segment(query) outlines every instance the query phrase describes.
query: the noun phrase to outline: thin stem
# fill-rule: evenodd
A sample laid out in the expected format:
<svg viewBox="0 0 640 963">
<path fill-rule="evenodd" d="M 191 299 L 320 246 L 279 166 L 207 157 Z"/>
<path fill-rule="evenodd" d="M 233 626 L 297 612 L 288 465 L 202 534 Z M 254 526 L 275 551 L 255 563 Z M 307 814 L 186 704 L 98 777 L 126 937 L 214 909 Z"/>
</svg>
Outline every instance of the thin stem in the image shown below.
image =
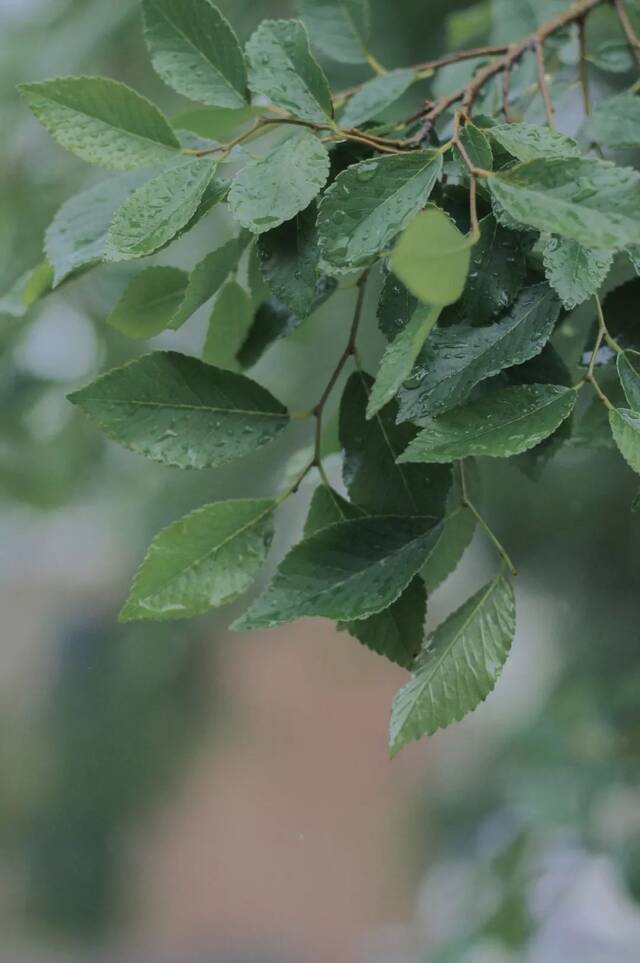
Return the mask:
<svg viewBox="0 0 640 963">
<path fill-rule="evenodd" d="M 578 24 L 579 46 L 580 55 L 579 64 L 579 75 L 582 92 L 584 109 L 586 115 L 591 114 L 591 102 L 588 71 L 586 33 L 586 20 L 582 19 Z"/>
<path fill-rule="evenodd" d="M 470 190 L 469 194 L 470 222 L 471 235 L 474 240 L 478 239 L 480 235 L 477 198 L 477 179 L 479 172 L 460 137 L 461 112 L 457 112 L 454 121 L 454 129 L 451 142 L 456 148 L 460 154 L 469 172 Z"/>
<path fill-rule="evenodd" d="M 595 376 L 595 367 L 598 354 L 602 345 L 605 341 L 614 351 L 621 352 L 622 350 L 618 344 L 611 336 L 608 331 L 599 296 L 596 294 L 594 298 L 596 304 L 599 326 L 595 342 L 590 359 L 587 371 L 584 377 L 583 381 L 591 384 L 596 394 L 606 407 L 610 410 L 614 407 L 600 386 Z"/>
<path fill-rule="evenodd" d="M 603 336 L 608 346 L 617 353 L 622 353 L 623 349 L 610 333 L 606 323 L 600 298 L 597 292 L 594 296 L 599 324 L 599 329 L 603 334 Z"/>
<path fill-rule="evenodd" d="M 518 572 L 514 564 L 506 550 L 486 521 L 480 512 L 469 498 L 466 480 L 464 461 L 460 460 L 458 463 L 460 478 L 462 497 L 462 504 L 471 511 L 505 563 L 513 576 L 517 576 Z"/>
<path fill-rule="evenodd" d="M 640 40 L 635 33 L 634 29 L 626 11 L 623 0 L 613 0 L 614 7 L 628 44 L 639 66 L 640 66 Z"/>
<path fill-rule="evenodd" d="M 544 103 L 547 122 L 548 126 L 553 129 L 555 125 L 554 110 L 549 90 L 545 69 L 543 42 L 538 38 L 535 39 L 535 51 L 538 70 L 539 86 Z"/>
<path fill-rule="evenodd" d="M 348 360 L 356 354 L 356 342 L 358 330 L 362 314 L 368 271 L 360 276 L 357 285 L 357 295 L 353 318 L 347 342 L 330 377 L 328 382 L 312 412 L 316 420 L 314 447 L 314 459 L 313 464 L 317 467 L 321 466 L 322 421 L 325 405 L 340 375 Z"/>
<path fill-rule="evenodd" d="M 383 75 L 388 72 L 384 67 L 371 52 L 367 52 L 367 61 L 371 67 L 374 72 L 378 75 Z"/>
</svg>

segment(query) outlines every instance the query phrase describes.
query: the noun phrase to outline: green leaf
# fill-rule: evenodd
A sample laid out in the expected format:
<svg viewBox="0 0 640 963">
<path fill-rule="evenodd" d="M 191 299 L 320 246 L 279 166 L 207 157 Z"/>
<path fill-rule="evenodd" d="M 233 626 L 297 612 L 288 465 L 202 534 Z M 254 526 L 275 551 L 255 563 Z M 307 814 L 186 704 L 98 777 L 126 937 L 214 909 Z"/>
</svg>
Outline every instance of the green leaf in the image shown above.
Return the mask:
<svg viewBox="0 0 640 963">
<path fill-rule="evenodd" d="M 394 274 L 390 273 L 386 276 L 381 292 L 377 310 L 378 326 L 387 340 L 392 340 L 401 333 L 412 317 L 418 305 L 418 301 L 399 280 Z"/>
<path fill-rule="evenodd" d="M 493 166 L 493 156 L 490 143 L 484 132 L 469 121 L 460 129 L 459 138 L 470 160 L 475 167 L 482 170 L 491 170 Z M 464 177 L 468 176 L 466 162 L 461 156 L 460 164 Z"/>
<path fill-rule="evenodd" d="M 220 291 L 215 301 L 209 322 L 203 353 L 203 361 L 230 370 L 239 370 L 239 364 L 236 357 L 253 320 L 253 313 L 251 299 L 247 292 L 234 280 L 229 280 Z"/>
<path fill-rule="evenodd" d="M 369 420 L 394 397 L 402 384 L 409 376 L 418 355 L 426 339 L 441 313 L 441 306 L 421 306 L 416 309 L 412 318 L 406 326 L 387 347 L 382 358 L 377 376 L 369 397 L 366 416 Z"/>
<path fill-rule="evenodd" d="M 344 621 L 364 618 L 384 610 L 398 598 L 420 569 L 433 538 L 433 521 L 424 517 L 384 516 L 360 518 L 341 522 L 320 530 L 294 547 L 280 565 L 270 585 L 243 616 L 231 626 L 239 630 L 273 627 L 303 617 L 323 617 Z"/>
<path fill-rule="evenodd" d="M 0 315 L 7 314 L 16 318 L 22 318 L 32 306 L 51 290 L 53 277 L 53 269 L 45 260 L 34 268 L 27 271 L 16 280 L 11 287 L 0 299 Z"/>
<path fill-rule="evenodd" d="M 423 422 L 423 430 L 399 458 L 400 462 L 446 463 L 472 456 L 509 457 L 530 449 L 553 433 L 572 412 L 577 397 L 574 389 L 550 385 L 525 385 L 511 387 Z"/>
<path fill-rule="evenodd" d="M 143 562 L 134 579 L 128 599 L 120 615 L 120 621 L 143 619 L 159 620 L 192 617 L 230 602 L 245 592 L 254 581 L 268 554 L 273 536 L 273 516 L 276 500 L 263 498 L 215 502 L 194 511 L 162 531 L 155 537 Z"/>
<path fill-rule="evenodd" d="M 268 442 L 287 426 L 289 418 L 286 409 L 268 391 L 244 376 L 210 366 L 196 359 L 173 352 L 155 352 L 109 372 L 84 388 L 70 395 L 69 399 L 91 417 L 109 437 L 130 449 L 157 461 L 182 468 L 201 468 L 220 465 L 251 453 Z"/>
<path fill-rule="evenodd" d="M 110 261 L 123 261 L 152 254 L 174 238 L 190 221 L 198 209 L 205 191 L 215 172 L 215 164 L 209 160 L 189 159 L 159 174 L 130 195 L 115 213 L 104 248 L 104 257 Z"/>
<path fill-rule="evenodd" d="M 424 582 L 416 576 L 395 602 L 385 610 L 368 618 L 344 623 L 338 623 L 338 631 L 346 630 L 349 634 L 374 652 L 405 668 L 409 668 L 415 660 L 423 641 L 427 602 L 427 597 Z"/>
<path fill-rule="evenodd" d="M 438 151 L 425 150 L 403 154 L 380 157 L 353 165 L 341 173 L 325 193 L 319 206 L 318 227 L 321 254 L 331 273 L 340 273 L 368 266 L 391 244 L 420 208 L 425 205 L 442 169 L 442 156 Z"/>
<path fill-rule="evenodd" d="M 221 107 L 234 108 L 242 107 L 246 102 L 247 76 L 243 53 L 232 27 L 216 6 L 208 0 L 143 0 L 145 37 L 153 65 L 160 77 L 173 89 L 197 102 Z"/>
<path fill-rule="evenodd" d="M 566 309 L 571 310 L 595 294 L 605 281 L 613 262 L 613 252 L 605 251 L 586 247 L 571 239 L 552 237 L 545 246 L 543 253 L 543 259 L 545 274 L 549 283 L 557 293 Z"/>
<path fill-rule="evenodd" d="M 617 357 L 617 371 L 628 403 L 631 409 L 636 412 L 640 412 L 640 353 L 636 351 L 630 350 L 621 352 Z"/>
<path fill-rule="evenodd" d="M 485 324 L 511 305 L 521 288 L 525 277 L 527 264 L 526 249 L 522 234 L 508 230 L 501 226 L 492 215 L 488 215 L 480 221 L 480 236 L 472 251 L 467 281 L 462 297 L 462 310 L 473 324 Z"/>
<path fill-rule="evenodd" d="M 390 727 L 390 747 L 392 756 L 411 741 L 433 733 L 461 719 L 483 702 L 493 689 L 507 659 L 515 632 L 515 601 L 511 584 L 501 574 L 473 596 L 441 624 L 428 640 L 423 654 L 419 657 L 410 680 L 397 694 L 393 704 Z"/>
<path fill-rule="evenodd" d="M 344 450 L 343 472 L 345 484 L 353 502 L 367 511 L 376 514 L 430 515 L 436 520 L 444 515 L 447 496 L 451 482 L 451 472 L 448 467 L 436 466 L 398 465 L 396 459 L 418 432 L 412 425 L 396 425 L 397 404 L 392 402 L 370 420 L 365 419 L 372 378 L 361 372 L 355 372 L 348 381 L 341 400 L 339 430 L 340 442 Z"/>
<path fill-rule="evenodd" d="M 325 184 L 329 175 L 329 156 L 323 144 L 310 131 L 304 131 L 288 138 L 275 148 L 265 158 L 251 161 L 235 175 L 229 195 L 229 204 L 232 215 L 242 226 L 257 234 L 273 229 L 307 208 Z"/>
<path fill-rule="evenodd" d="M 249 235 L 241 233 L 240 237 L 232 239 L 220 247 L 206 255 L 196 266 L 190 274 L 188 284 L 184 298 L 174 318 L 174 326 L 177 327 L 186 321 L 207 301 L 216 294 L 236 267 L 248 240 Z"/>
<path fill-rule="evenodd" d="M 458 324 L 445 328 L 436 327 L 426 341 L 411 378 L 399 395 L 399 420 L 404 421 L 420 418 L 452 408 L 464 402 L 475 385 L 507 368 L 524 362 L 540 353 L 552 333 L 560 312 L 560 303 L 556 295 L 544 282 L 523 289 L 509 311 L 498 321 L 487 327 L 474 327 Z"/>
<path fill-rule="evenodd" d="M 326 484 L 322 483 L 314 490 L 304 528 L 304 537 L 307 538 L 319 531 L 341 521 L 362 517 L 366 513 L 345 499 Z"/>
<path fill-rule="evenodd" d="M 327 291 L 335 290 L 336 282 L 332 279 L 318 276 L 319 252 L 316 225 L 316 207 L 312 203 L 307 209 L 299 213 L 291 220 L 259 236 L 258 249 L 262 274 L 270 290 L 280 302 L 284 303 L 297 318 L 304 319 L 327 297 Z"/>
<path fill-rule="evenodd" d="M 440 531 L 437 540 L 432 547 L 431 552 L 421 571 L 421 576 L 425 583 L 427 593 L 432 593 L 454 571 L 472 540 L 476 526 L 476 518 L 468 508 L 459 503 L 448 512 L 440 526 Z"/>
<path fill-rule="evenodd" d="M 634 471 L 640 474 L 640 416 L 637 412 L 621 408 L 609 410 L 609 421 L 614 440 L 625 460 Z"/>
<path fill-rule="evenodd" d="M 350 97 L 341 115 L 340 124 L 341 128 L 357 128 L 367 121 L 377 117 L 400 98 L 417 79 L 417 72 L 412 68 L 402 68 L 375 77 L 363 85 L 354 95 Z"/>
<path fill-rule="evenodd" d="M 135 171 L 96 185 L 66 201 L 58 211 L 45 233 L 45 252 L 48 260 L 54 269 L 54 286 L 58 285 L 61 281 L 78 268 L 98 262 L 103 259 L 109 230 L 115 212 L 132 193 L 145 182 L 146 174 Z"/>
<path fill-rule="evenodd" d="M 187 272 L 174 267 L 164 266 L 153 266 L 144 270 L 132 279 L 118 303 L 107 319 L 107 324 L 131 338 L 142 339 L 153 337 L 169 327 L 173 316 L 184 296 L 188 279 Z"/>
<path fill-rule="evenodd" d="M 298 6 L 312 36 L 315 45 L 326 55 L 340 62 L 354 64 L 367 62 L 367 47 L 370 29 L 370 13 L 368 0 L 298 0 Z"/>
<path fill-rule="evenodd" d="M 586 138 L 603 146 L 613 148 L 635 147 L 640 145 L 640 96 L 630 91 L 625 91 L 598 104 L 584 124 L 583 131 Z"/>
<path fill-rule="evenodd" d="M 436 207 L 432 207 L 416 215 L 400 236 L 391 255 L 391 267 L 396 275 L 414 295 L 427 304 L 444 306 L 456 302 L 463 292 L 468 272 L 473 240 L 460 232 L 448 215 Z"/>
<path fill-rule="evenodd" d="M 488 186 L 495 200 L 516 221 L 542 231 L 573 239 L 586 246 L 608 249 L 621 249 L 629 245 L 640 243 L 640 174 L 628 168 L 619 168 L 605 160 L 575 158 L 571 159 L 540 159 L 521 164 L 488 178 Z"/>
<path fill-rule="evenodd" d="M 526 162 L 538 159 L 546 160 L 558 158 L 565 158 L 580 157 L 581 153 L 580 149 L 576 142 L 571 138 L 547 127 L 524 123 L 512 123 L 510 124 L 499 124 L 486 129 L 484 133 L 499 144 L 506 151 L 519 161 Z"/>
<path fill-rule="evenodd" d="M 264 20 L 247 43 L 246 50 L 249 66 L 249 85 L 255 94 L 266 97 L 276 106 L 304 120 L 317 123 L 327 123 L 333 116 L 331 91 L 325 74 L 311 53 L 306 29 L 299 20 Z"/>
<path fill-rule="evenodd" d="M 19 89 L 33 113 L 59 144 L 85 161 L 114 170 L 127 170 L 139 167 L 151 167 L 169 162 L 180 148 L 180 144 L 168 122 L 157 108 L 148 100 L 124 84 L 109 79 L 97 77 L 67 77 L 47 81 L 22 84 Z"/>
</svg>

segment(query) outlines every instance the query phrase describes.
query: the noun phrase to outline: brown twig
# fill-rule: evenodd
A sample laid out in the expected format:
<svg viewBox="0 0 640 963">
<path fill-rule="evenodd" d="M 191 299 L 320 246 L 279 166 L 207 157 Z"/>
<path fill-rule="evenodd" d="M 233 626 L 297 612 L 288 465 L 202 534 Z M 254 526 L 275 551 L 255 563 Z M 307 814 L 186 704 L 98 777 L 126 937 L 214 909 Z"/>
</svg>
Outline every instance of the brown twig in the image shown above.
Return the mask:
<svg viewBox="0 0 640 963">
<path fill-rule="evenodd" d="M 508 124 L 512 122 L 512 117 L 509 104 L 510 98 L 511 74 L 511 67 L 504 69 L 502 76 L 502 109 L 505 120 Z"/>
<path fill-rule="evenodd" d="M 498 75 L 510 70 L 528 52 L 542 46 L 549 37 L 573 23 L 579 22 L 588 16 L 592 11 L 610 0 L 579 0 L 564 12 L 544 23 L 531 34 L 508 47 L 503 55 L 492 61 L 476 73 L 470 82 L 440 98 L 423 114 L 423 124 L 412 140 L 419 143 L 429 131 L 437 119 L 450 107 L 456 103 L 461 102 L 463 112 L 470 114 L 478 95 L 488 82 Z"/>
<path fill-rule="evenodd" d="M 626 11 L 624 4 L 624 0 L 613 0 L 613 4 L 628 44 L 640 67 L 640 40 L 635 33 L 634 29 Z"/>
<path fill-rule="evenodd" d="M 535 50 L 538 73 L 539 87 L 544 103 L 547 123 L 550 128 L 554 128 L 555 124 L 554 117 L 554 109 L 549 90 L 545 69 L 543 42 L 538 38 L 535 39 Z"/>
</svg>

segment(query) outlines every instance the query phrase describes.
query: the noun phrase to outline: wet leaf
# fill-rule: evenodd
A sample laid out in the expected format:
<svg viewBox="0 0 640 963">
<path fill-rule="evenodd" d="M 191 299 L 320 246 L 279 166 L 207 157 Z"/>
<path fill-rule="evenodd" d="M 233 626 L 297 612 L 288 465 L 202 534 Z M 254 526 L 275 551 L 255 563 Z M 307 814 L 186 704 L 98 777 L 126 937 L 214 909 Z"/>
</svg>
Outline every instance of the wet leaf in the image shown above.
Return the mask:
<svg viewBox="0 0 640 963">
<path fill-rule="evenodd" d="M 109 437 L 127 447 L 156 461 L 182 468 L 201 468 L 219 465 L 251 453 L 274 438 L 289 422 L 287 411 L 267 390 L 244 376 L 210 366 L 197 359 L 173 352 L 155 352 L 112 370 L 85 387 L 69 395 L 69 399 L 91 417 Z"/>
<path fill-rule="evenodd" d="M 439 626 L 429 639 L 413 670 L 410 680 L 397 694 L 393 703 L 390 727 L 390 747 L 392 756 L 411 741 L 433 733 L 461 719 L 479 705 L 493 690 L 508 656 L 515 632 L 515 599 L 509 581 L 501 574 L 478 592 Z"/>
<path fill-rule="evenodd" d="M 576 392 L 571 388 L 549 385 L 523 385 L 511 387 L 422 422 L 423 429 L 399 458 L 399 462 L 446 463 L 472 456 L 509 457 L 528 450 L 553 433 L 571 413 L 576 401 Z"/>
<path fill-rule="evenodd" d="M 252 584 L 265 561 L 273 538 L 273 513 L 277 503 L 272 499 L 244 499 L 211 503 L 194 511 L 162 531 L 154 539 L 145 558 L 134 579 L 128 599 L 120 615 L 121 622 L 140 619 L 171 619 L 192 617 L 230 602 L 246 591 Z"/>
</svg>

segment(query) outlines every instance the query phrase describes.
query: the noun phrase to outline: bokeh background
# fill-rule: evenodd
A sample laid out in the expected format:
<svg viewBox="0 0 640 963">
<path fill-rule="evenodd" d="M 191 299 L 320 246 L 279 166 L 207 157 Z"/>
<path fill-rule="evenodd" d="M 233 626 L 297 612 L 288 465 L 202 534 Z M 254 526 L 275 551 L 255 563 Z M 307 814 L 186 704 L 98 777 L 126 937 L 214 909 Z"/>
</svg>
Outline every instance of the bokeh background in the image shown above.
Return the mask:
<svg viewBox="0 0 640 963">
<path fill-rule="evenodd" d="M 636 489 L 633 476 L 596 431 L 596 448 L 567 447 L 536 480 L 507 465 L 483 470 L 487 510 L 523 572 L 517 580 L 519 620 L 513 655 L 493 697 L 463 723 L 388 760 L 386 737 L 389 703 L 405 675 L 323 621 L 306 621 L 268 633 L 232 636 L 225 629 L 236 611 L 184 623 L 119 627 L 115 616 L 145 546 L 157 528 L 208 499 L 274 490 L 284 462 L 308 442 L 306 424 L 238 468 L 186 474 L 145 461 L 108 443 L 64 400 L 68 391 L 141 349 L 103 324 L 132 269 L 113 266 L 74 282 L 21 318 L 0 314 L 0 956 L 5 963 L 578 963 L 637 963 L 640 955 L 640 634 L 638 627 L 640 516 L 628 512 Z M 54 145 L 17 99 L 15 83 L 65 73 L 106 74 L 131 83 L 172 114 L 186 106 L 154 76 L 143 48 L 137 4 L 128 0 L 0 0 L 0 291 L 41 258 L 42 233 L 63 199 L 95 180 L 96 174 Z M 506 29 L 520 2 L 499 0 L 492 28 L 487 5 L 441 0 L 373 0 L 374 52 L 388 66 L 404 65 Z M 352 294 L 344 291 L 262 359 L 254 374 L 297 409 L 316 396 L 348 320 Z M 429 621 L 435 623 L 485 579 L 494 562 L 484 542 L 475 540 L 459 572 L 430 600 Z M 170 262 L 188 266 L 230 234 L 224 211 L 215 211 L 170 251 Z M 264 16 L 290 16 L 286 0 L 219 0 L 244 39 Z M 569 132 L 579 127 L 582 109 L 566 47 L 567 79 L 558 83 L 560 124 Z M 275 560 L 300 531 L 310 490 L 307 486 L 281 513 Z M 153 340 L 198 354 L 207 322 L 203 311 L 186 329 Z M 588 309 L 566 324 L 566 351 L 575 353 L 591 322 Z M 592 70 L 595 96 L 635 78 Z M 339 87 L 361 78 L 357 69 L 325 65 Z M 373 362 L 381 347 L 369 322 L 365 356 Z M 616 32 L 605 14 L 594 24 L 598 41 Z M 630 286 L 622 297 L 637 314 L 638 287 Z M 548 10 L 565 4 L 540 0 Z"/>
</svg>

